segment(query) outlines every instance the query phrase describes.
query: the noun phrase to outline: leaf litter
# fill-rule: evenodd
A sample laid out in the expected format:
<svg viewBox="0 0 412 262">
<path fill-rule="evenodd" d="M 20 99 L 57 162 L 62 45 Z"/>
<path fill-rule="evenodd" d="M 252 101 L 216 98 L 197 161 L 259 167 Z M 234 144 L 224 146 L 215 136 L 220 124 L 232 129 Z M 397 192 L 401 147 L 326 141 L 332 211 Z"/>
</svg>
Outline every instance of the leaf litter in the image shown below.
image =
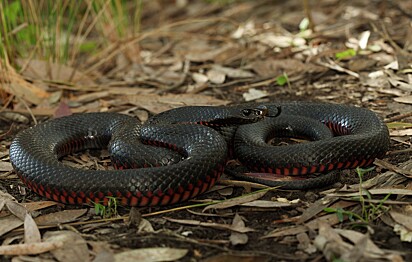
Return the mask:
<svg viewBox="0 0 412 262">
<path fill-rule="evenodd" d="M 83 54 L 81 61 L 72 60 L 65 64 L 32 57 L 18 58 L 15 69 L 10 63 L 0 63 L 0 100 L 0 236 L 2 240 L 0 252 L 8 257 L 39 254 L 38 259 L 54 259 L 62 261 L 87 261 L 100 258 L 110 261 L 127 260 L 153 261 L 192 260 L 222 261 L 226 259 L 267 261 L 271 259 L 296 260 L 332 260 L 338 258 L 347 261 L 407 261 L 412 259 L 410 214 L 411 190 L 411 139 L 412 32 L 410 21 L 412 7 L 410 0 L 345 3 L 334 0 L 320 2 L 316 5 L 298 0 L 275 3 L 271 1 L 237 1 L 225 3 L 209 3 L 205 1 L 181 1 L 159 4 L 155 1 L 145 1 L 141 19 L 141 33 L 125 39 L 113 32 L 107 46 L 92 54 Z M 233 187 L 220 195 L 217 189 L 199 198 L 204 200 L 189 206 L 162 208 L 141 208 L 138 216 L 124 208 L 112 218 L 102 219 L 91 209 L 66 206 L 42 199 L 26 190 L 13 173 L 8 157 L 8 145 L 16 132 L 52 116 L 58 117 L 80 112 L 113 111 L 136 115 L 143 119 L 168 109 L 190 105 L 222 105 L 247 101 L 267 101 L 271 100 L 314 100 L 363 106 L 375 111 L 391 124 L 392 146 L 385 159 L 375 161 L 377 169 L 366 174 L 361 183 L 354 171 L 345 173 L 340 182 L 327 189 L 315 189 L 311 197 L 303 191 L 265 190 L 249 194 L 256 188 L 267 188 L 251 183 L 223 178 L 221 183 Z M 97 156 L 70 156 L 63 161 L 84 168 L 106 168 L 111 163 Z M 353 218 L 353 214 L 361 214 L 366 207 L 377 216 L 367 224 Z M 304 25 L 305 14 L 311 14 L 306 18 L 314 24 Z"/>
</svg>

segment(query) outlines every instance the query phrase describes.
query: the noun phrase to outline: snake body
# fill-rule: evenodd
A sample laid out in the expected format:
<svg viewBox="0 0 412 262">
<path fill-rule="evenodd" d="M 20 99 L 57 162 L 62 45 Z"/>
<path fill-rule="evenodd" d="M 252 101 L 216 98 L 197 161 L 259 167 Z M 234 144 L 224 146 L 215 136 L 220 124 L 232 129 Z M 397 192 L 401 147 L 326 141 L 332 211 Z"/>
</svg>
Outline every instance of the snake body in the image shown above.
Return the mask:
<svg viewBox="0 0 412 262">
<path fill-rule="evenodd" d="M 117 197 L 123 205 L 136 206 L 152 206 L 178 203 L 194 197 L 206 191 L 216 183 L 224 169 L 228 153 L 227 143 L 234 144 L 235 156 L 243 163 L 255 170 L 286 175 L 304 175 L 314 172 L 323 172 L 335 169 L 350 168 L 370 165 L 375 157 L 382 157 L 389 148 L 389 136 L 386 126 L 375 113 L 365 109 L 350 106 L 312 103 L 291 102 L 287 103 L 271 103 L 248 106 L 216 107 L 184 107 L 165 112 L 155 116 L 143 125 L 130 116 L 114 113 L 93 113 L 81 114 L 50 120 L 28 129 L 18 134 L 10 146 L 10 159 L 16 171 L 24 183 L 35 192 L 50 199 L 68 204 L 83 204 L 91 201 L 107 203 L 107 196 Z M 114 165 L 123 170 L 88 170 L 69 167 L 58 160 L 63 156 L 80 150 L 108 147 L 113 157 Z M 267 145 L 267 140 L 274 136 L 276 132 L 288 135 L 309 137 L 313 142 L 287 146 L 272 147 Z M 279 105 L 282 111 L 279 117 L 268 117 L 261 121 L 263 108 L 268 109 L 268 115 L 276 115 Z M 328 127 L 324 130 L 308 127 L 306 123 Z M 169 150 L 159 149 L 149 145 L 154 145 L 171 149 L 176 153 L 169 154 Z M 210 127 L 226 134 L 226 141 L 221 134 Z M 292 123 L 286 122 L 296 118 Z"/>
</svg>

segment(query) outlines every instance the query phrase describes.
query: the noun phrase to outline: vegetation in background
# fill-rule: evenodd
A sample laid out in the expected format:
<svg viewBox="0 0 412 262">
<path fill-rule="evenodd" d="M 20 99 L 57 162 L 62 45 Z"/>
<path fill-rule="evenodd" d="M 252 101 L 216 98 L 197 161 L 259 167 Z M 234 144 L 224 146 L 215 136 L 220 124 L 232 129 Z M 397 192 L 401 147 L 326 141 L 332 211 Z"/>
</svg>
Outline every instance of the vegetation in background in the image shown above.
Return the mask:
<svg viewBox="0 0 412 262">
<path fill-rule="evenodd" d="M 1 33 L 0 50 L 2 61 L 16 66 L 15 58 L 40 59 L 63 64 L 74 64 L 79 55 L 83 52 L 92 53 L 104 48 L 111 41 L 119 41 L 125 38 L 134 36 L 140 32 L 140 20 L 142 4 L 142 0 L 131 1 L 119 0 L 59 1 L 37 1 L 33 0 L 23 1 L 13 1 L 1 0 L 0 4 L 1 24 Z"/>
</svg>

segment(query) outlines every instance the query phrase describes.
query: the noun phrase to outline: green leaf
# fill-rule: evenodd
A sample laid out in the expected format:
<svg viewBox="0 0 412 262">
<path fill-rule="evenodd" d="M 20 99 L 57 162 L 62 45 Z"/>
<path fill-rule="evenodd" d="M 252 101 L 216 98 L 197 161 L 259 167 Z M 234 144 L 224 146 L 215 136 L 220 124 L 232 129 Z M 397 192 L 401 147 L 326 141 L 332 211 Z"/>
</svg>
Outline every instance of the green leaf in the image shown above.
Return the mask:
<svg viewBox="0 0 412 262">
<path fill-rule="evenodd" d="M 15 1 L 10 4 L 11 5 L 6 5 L 6 7 L 4 9 L 4 13 L 7 18 L 11 23 L 15 25 L 17 20 L 17 16 L 21 9 L 21 6 L 20 1 Z"/>
<path fill-rule="evenodd" d="M 304 31 L 308 29 L 309 25 L 309 20 L 306 16 L 305 18 L 303 18 L 299 24 L 299 27 L 300 31 Z"/>
<path fill-rule="evenodd" d="M 392 129 L 397 128 L 410 128 L 412 127 L 412 123 L 396 122 L 391 122 L 386 124 L 388 128 Z"/>
<path fill-rule="evenodd" d="M 335 57 L 340 60 L 345 59 L 346 59 L 356 56 L 356 50 L 352 49 L 347 49 L 347 50 L 340 52 L 337 53 L 336 52 Z"/>
<path fill-rule="evenodd" d="M 286 73 L 285 73 L 282 75 L 277 77 L 276 80 L 276 81 L 279 86 L 283 86 L 289 82 L 289 81 L 288 77 Z"/>
<path fill-rule="evenodd" d="M 79 46 L 80 52 L 89 53 L 93 52 L 97 47 L 97 43 L 93 41 L 88 41 L 83 43 Z"/>
</svg>

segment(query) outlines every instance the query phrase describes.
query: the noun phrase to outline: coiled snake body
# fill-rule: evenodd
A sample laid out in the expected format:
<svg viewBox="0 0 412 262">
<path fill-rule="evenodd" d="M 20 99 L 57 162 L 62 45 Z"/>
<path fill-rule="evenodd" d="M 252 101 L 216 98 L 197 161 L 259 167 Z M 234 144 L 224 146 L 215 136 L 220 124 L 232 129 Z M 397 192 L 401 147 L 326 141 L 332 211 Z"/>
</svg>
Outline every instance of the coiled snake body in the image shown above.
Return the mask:
<svg viewBox="0 0 412 262">
<path fill-rule="evenodd" d="M 149 206 L 173 204 L 192 198 L 206 191 L 216 183 L 224 169 L 228 153 L 227 142 L 234 145 L 235 156 L 243 163 L 255 170 L 286 175 L 304 175 L 314 172 L 323 172 L 335 169 L 350 168 L 370 165 L 376 157 L 382 157 L 389 148 L 389 135 L 385 124 L 370 110 L 348 106 L 315 103 L 289 102 L 227 107 L 184 107 L 162 113 L 156 116 L 143 125 L 133 118 L 125 115 L 113 113 L 91 113 L 74 115 L 51 120 L 37 125 L 18 134 L 10 146 L 10 160 L 23 182 L 36 193 L 59 202 L 74 204 L 83 204 L 91 201 L 107 203 L 107 196 L 117 197 L 123 205 L 136 206 Z M 108 146 L 115 166 L 126 170 L 87 170 L 68 167 L 58 160 L 63 156 L 78 151 L 91 148 L 103 148 Z M 294 145 L 273 147 L 266 144 L 267 140 L 276 135 L 276 131 L 288 135 L 304 136 L 316 141 Z M 144 144 L 155 145 L 172 149 L 179 153 L 173 153 Z M 281 109 L 280 117 L 268 117 L 259 122 L 264 115 L 276 115 L 279 105 Z M 226 134 L 226 140 L 216 131 L 209 127 L 214 127 Z M 194 122 L 210 126 L 194 125 Z M 313 127 L 320 125 L 322 130 Z M 260 181 L 258 177 L 250 180 Z"/>
</svg>

